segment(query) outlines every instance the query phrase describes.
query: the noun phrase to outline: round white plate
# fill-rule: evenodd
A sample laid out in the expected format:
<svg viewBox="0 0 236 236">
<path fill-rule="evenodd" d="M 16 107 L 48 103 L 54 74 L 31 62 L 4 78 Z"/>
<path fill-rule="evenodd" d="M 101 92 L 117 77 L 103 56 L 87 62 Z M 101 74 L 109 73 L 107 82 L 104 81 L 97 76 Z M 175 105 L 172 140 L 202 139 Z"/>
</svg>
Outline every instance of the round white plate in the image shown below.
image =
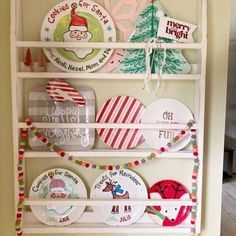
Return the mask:
<svg viewBox="0 0 236 236">
<path fill-rule="evenodd" d="M 109 199 L 147 199 L 147 190 L 145 185 L 143 181 L 137 174 L 132 171 L 124 169 L 114 171 L 107 171 L 101 174 L 95 181 L 91 189 L 91 193 L 90 198 Z M 118 206 L 93 206 L 93 210 L 98 217 L 105 223 L 109 225 L 118 226 L 124 226 L 129 225 L 137 221 L 144 213 L 146 206 Z"/>
<path fill-rule="evenodd" d="M 37 177 L 33 183 L 30 189 L 29 197 L 33 199 L 72 199 L 87 198 L 87 193 L 84 184 L 80 178 L 74 173 L 68 170 L 59 168 L 57 169 L 51 169 L 44 172 Z M 78 220 L 78 219 L 82 214 L 85 208 L 84 206 L 31 206 L 32 211 L 35 216 L 39 220 L 43 223 L 49 225 L 54 225 L 59 226 L 68 225 Z"/>
<path fill-rule="evenodd" d="M 41 40 L 48 42 L 74 42 L 78 43 L 99 42 L 116 42 L 116 30 L 113 21 L 108 12 L 97 3 L 87 0 L 78 1 L 72 0 L 66 0 L 58 4 L 49 11 L 43 22 L 41 30 Z M 46 55 L 52 63 L 62 70 L 69 72 L 91 72 L 97 70 L 107 62 L 112 54 L 114 50 L 108 49 L 71 48 L 45 48 L 44 51 Z"/>
<path fill-rule="evenodd" d="M 188 121 L 193 119 L 193 116 L 190 110 L 186 105 L 179 101 L 174 99 L 168 98 L 164 98 L 166 99 L 161 99 L 156 101 L 152 103 L 147 107 L 145 112 L 142 118 L 142 123 L 157 124 L 171 124 L 184 123 L 188 123 Z M 179 130 L 143 130 L 143 134 L 147 143 L 153 148 L 158 149 L 166 146 L 168 142 L 172 140 L 179 132 Z M 171 151 L 177 151 L 183 149 L 190 142 L 191 138 L 191 134 L 186 134 L 184 137 L 169 149 Z"/>
</svg>

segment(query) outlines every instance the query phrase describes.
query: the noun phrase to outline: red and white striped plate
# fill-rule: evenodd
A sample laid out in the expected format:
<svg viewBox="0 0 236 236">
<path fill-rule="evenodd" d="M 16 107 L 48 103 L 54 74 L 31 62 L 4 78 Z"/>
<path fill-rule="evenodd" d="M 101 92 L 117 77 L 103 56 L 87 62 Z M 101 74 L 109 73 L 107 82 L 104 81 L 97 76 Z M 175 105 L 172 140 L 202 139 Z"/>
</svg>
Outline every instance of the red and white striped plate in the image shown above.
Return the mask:
<svg viewBox="0 0 236 236">
<path fill-rule="evenodd" d="M 68 83 L 63 80 L 59 79 L 50 80 L 46 87 L 46 90 L 48 94 L 54 101 L 59 102 L 63 102 L 67 100 L 73 102 L 79 106 L 83 107 L 84 105 L 85 107 L 85 98 L 75 89 Z"/>
<path fill-rule="evenodd" d="M 128 96 L 116 96 L 106 101 L 97 115 L 96 122 L 99 123 L 140 123 L 142 116 L 145 111 L 145 106 L 136 99 Z M 98 129 L 98 134 L 102 141 L 107 145 L 113 148 L 118 149 L 130 149 L 138 145 L 144 141 L 143 135 L 140 129 Z"/>
</svg>

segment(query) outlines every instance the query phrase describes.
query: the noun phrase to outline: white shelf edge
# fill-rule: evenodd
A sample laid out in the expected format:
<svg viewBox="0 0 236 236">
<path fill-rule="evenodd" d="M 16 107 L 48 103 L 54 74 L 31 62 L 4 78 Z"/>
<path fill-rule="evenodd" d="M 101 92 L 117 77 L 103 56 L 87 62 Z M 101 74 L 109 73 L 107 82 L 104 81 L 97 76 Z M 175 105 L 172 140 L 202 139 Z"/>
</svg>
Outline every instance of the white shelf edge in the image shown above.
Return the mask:
<svg viewBox="0 0 236 236">
<path fill-rule="evenodd" d="M 28 47 L 35 48 L 66 48 L 64 47 L 71 48 L 78 48 L 76 47 L 85 48 L 92 48 L 115 49 L 119 48 L 124 49 L 145 49 L 146 47 L 146 43 L 127 43 L 117 42 L 111 43 L 105 42 L 91 43 L 93 42 L 85 43 L 64 42 L 52 42 L 32 41 L 16 41 L 15 46 L 19 48 L 24 48 Z M 165 47 L 168 49 L 193 49 L 197 50 L 202 48 L 202 44 L 200 43 L 157 43 L 159 44 L 153 47 L 156 48 L 160 48 L 164 49 Z"/>
<path fill-rule="evenodd" d="M 55 72 L 18 72 L 16 77 L 25 79 L 30 78 L 36 78 L 45 79 L 54 78 L 69 79 L 67 78 L 74 79 L 85 79 L 89 80 L 94 79 L 105 80 L 103 79 L 120 80 L 143 80 L 146 76 L 146 74 L 125 74 L 119 73 L 121 74 L 113 73 L 75 73 Z M 200 80 L 201 76 L 200 74 L 163 74 L 161 80 L 165 80 L 192 81 L 196 81 Z M 152 80 L 160 80 L 158 75 L 154 74 L 151 77 Z"/>
<path fill-rule="evenodd" d="M 23 225 L 23 229 L 24 233 L 39 233 L 44 234 L 49 233 L 53 234 L 54 233 L 93 233 L 97 234 L 104 233 L 146 233 L 146 232 L 153 233 L 189 233 L 190 229 L 189 218 L 183 223 L 177 227 L 162 227 L 154 223 L 150 218 L 147 213 L 144 213 L 142 217 L 135 223 L 129 226 L 121 227 L 116 227 L 107 225 L 102 222 L 101 219 L 96 216 L 94 212 L 84 212 L 78 221 L 68 226 L 61 227 L 49 226 L 43 224 L 36 219 L 32 212 L 25 212 L 24 217 L 25 220 Z"/>
<path fill-rule="evenodd" d="M 143 149 L 136 150 L 132 150 L 122 151 L 118 150 L 100 149 L 94 149 L 96 150 L 84 151 L 75 151 L 71 152 L 69 151 L 67 152 L 69 155 L 81 157 L 95 157 L 93 158 L 100 157 L 129 157 L 142 158 L 147 157 L 151 153 L 155 151 L 151 149 L 149 150 L 141 150 Z M 173 159 L 177 158 L 184 159 L 192 159 L 193 155 L 191 151 L 180 151 L 178 152 L 166 152 L 162 154 L 158 155 L 158 159 L 168 159 L 173 158 Z M 25 158 L 54 158 L 59 157 L 57 156 L 59 155 L 54 152 L 26 151 L 25 154 Z"/>
<path fill-rule="evenodd" d="M 193 206 L 193 204 L 191 200 L 177 200 L 173 199 L 167 200 L 143 199 L 127 199 L 125 200 L 121 199 L 117 200 L 111 199 L 70 199 L 64 200 L 56 199 L 58 200 L 44 199 L 34 199 L 28 198 L 24 200 L 24 205 L 36 206 L 61 205 L 65 206 L 69 205 L 78 206 L 110 206 L 117 205 L 122 206 L 126 205 L 137 206 L 156 206 L 160 205 L 165 206 Z"/>
<path fill-rule="evenodd" d="M 34 225 L 27 225 L 26 223 L 22 231 L 26 234 L 39 234 L 37 233 L 44 234 L 69 234 L 67 233 L 74 234 L 78 234 L 87 233 L 96 234 L 117 233 L 135 233 L 139 234 L 152 233 L 182 233 L 186 234 L 190 233 L 190 226 L 176 227 L 159 227 L 161 226 L 150 224 L 152 225 L 144 224 L 134 224 L 130 226 L 122 227 L 118 227 L 106 225 L 101 223 L 99 224 L 85 224 L 81 223 L 79 224 L 73 224 L 69 226 L 62 227 L 58 227 L 48 226 L 42 224 Z"/>
<path fill-rule="evenodd" d="M 34 126 L 41 129 L 42 128 L 60 128 L 77 129 L 75 128 L 94 129 L 122 129 L 163 129 L 161 130 L 167 129 L 180 130 L 182 129 L 187 130 L 187 124 L 149 124 L 135 123 L 137 124 L 131 123 L 81 123 L 40 123 L 34 122 Z M 28 128 L 28 126 L 23 122 L 18 122 L 18 128 Z M 194 124 L 192 128 L 193 129 L 198 129 L 198 124 Z"/>
</svg>

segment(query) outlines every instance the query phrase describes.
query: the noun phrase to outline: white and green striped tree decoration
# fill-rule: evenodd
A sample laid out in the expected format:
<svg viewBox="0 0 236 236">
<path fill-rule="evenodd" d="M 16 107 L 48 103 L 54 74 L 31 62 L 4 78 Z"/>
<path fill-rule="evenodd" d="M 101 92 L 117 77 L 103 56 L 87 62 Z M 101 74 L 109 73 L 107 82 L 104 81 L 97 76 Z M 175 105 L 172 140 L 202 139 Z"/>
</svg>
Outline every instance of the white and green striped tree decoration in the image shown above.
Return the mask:
<svg viewBox="0 0 236 236">
<path fill-rule="evenodd" d="M 157 38 L 157 32 L 159 24 L 159 19 L 157 15 L 160 11 L 165 12 L 163 8 L 160 3 L 156 0 L 152 0 L 140 14 L 137 21 L 135 29 L 129 41 L 132 42 L 148 42 L 152 38 Z M 147 71 L 146 64 L 146 54 L 145 49 L 127 49 L 125 55 L 121 61 L 119 65 L 115 71 L 117 73 L 144 73 Z M 167 49 L 165 63 L 162 72 L 166 74 L 185 74 L 190 72 L 191 68 L 187 61 L 183 56 L 181 50 L 177 49 Z M 150 56 L 150 60 L 151 72 L 155 74 L 158 73 L 164 59 L 164 50 L 153 50 Z M 169 39 L 161 38 L 159 39 L 165 42 L 169 43 L 176 42 Z M 168 15 L 164 12 L 165 16 Z"/>
</svg>

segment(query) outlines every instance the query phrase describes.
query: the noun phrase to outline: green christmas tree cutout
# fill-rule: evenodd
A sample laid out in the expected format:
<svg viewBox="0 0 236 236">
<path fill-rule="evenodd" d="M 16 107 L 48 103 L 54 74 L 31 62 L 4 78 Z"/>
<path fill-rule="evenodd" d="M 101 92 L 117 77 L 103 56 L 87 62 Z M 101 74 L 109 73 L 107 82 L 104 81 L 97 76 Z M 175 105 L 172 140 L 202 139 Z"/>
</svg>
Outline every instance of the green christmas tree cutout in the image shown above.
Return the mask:
<svg viewBox="0 0 236 236">
<path fill-rule="evenodd" d="M 159 2 L 152 0 L 140 14 L 136 24 L 136 28 L 129 41 L 135 43 L 143 43 L 148 42 L 152 38 L 157 38 L 157 32 L 159 24 L 159 19 L 156 14 L 160 11 L 165 12 L 163 8 Z M 177 49 L 166 49 L 166 57 L 165 59 L 164 53 L 165 50 L 153 50 L 150 56 L 150 60 L 151 72 L 154 74 L 158 73 L 161 66 L 164 60 L 166 60 L 161 73 L 168 74 L 185 74 L 190 72 L 191 67 L 183 56 L 181 50 Z M 146 53 L 145 49 L 128 49 L 125 54 L 119 65 L 114 72 L 118 73 L 146 73 Z M 159 39 L 167 43 L 172 43 L 176 41 L 168 39 L 161 38 Z M 164 16 L 167 16 L 166 12 Z"/>
</svg>

